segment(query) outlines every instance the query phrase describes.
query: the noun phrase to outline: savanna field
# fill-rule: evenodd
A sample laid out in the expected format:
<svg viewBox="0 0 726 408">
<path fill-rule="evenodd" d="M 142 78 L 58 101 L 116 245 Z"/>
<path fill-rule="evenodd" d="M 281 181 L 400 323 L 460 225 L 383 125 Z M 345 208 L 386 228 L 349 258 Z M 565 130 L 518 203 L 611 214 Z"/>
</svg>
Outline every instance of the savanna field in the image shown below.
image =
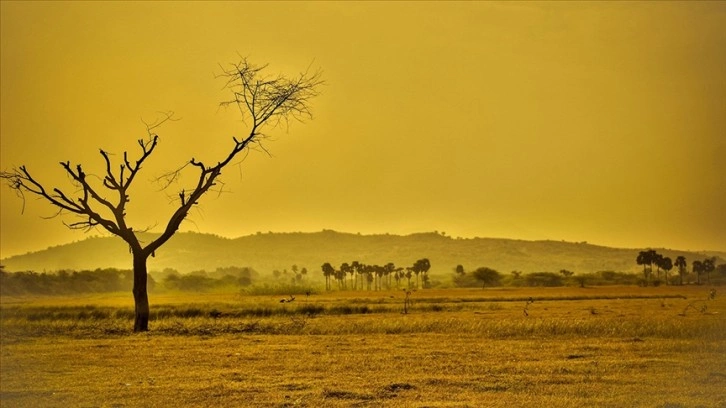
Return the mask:
<svg viewBox="0 0 726 408">
<path fill-rule="evenodd" d="M 412 292 L 404 315 L 404 291 L 328 292 L 296 296 L 295 301 L 280 303 L 284 295 L 242 295 L 238 293 L 168 294 L 152 295 L 150 332 L 133 334 L 133 300 L 129 293 L 75 297 L 3 296 L 0 401 L 1 407 L 236 407 L 726 407 L 726 293 L 708 286 L 560 288 L 426 289 Z"/>
</svg>

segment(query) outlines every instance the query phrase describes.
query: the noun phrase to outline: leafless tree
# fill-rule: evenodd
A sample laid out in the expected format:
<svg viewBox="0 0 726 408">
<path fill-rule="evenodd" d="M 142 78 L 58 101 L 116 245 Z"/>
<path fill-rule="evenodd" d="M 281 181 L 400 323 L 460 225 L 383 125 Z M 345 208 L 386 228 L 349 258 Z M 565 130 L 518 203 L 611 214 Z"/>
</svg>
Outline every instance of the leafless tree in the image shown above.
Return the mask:
<svg viewBox="0 0 726 408">
<path fill-rule="evenodd" d="M 272 76 L 266 73 L 267 65 L 255 66 L 244 58 L 238 63 L 223 67 L 218 77 L 225 81 L 225 88 L 231 92 L 231 98 L 221 103 L 221 106 L 237 108 L 249 130 L 243 138 L 234 137 L 228 154 L 215 164 L 209 164 L 192 158 L 182 167 L 163 176 L 166 188 L 185 171 L 196 171 L 196 183 L 190 190 L 183 189 L 176 196 L 176 207 L 159 236 L 149 243 L 141 242 L 135 229 L 127 224 L 126 212 L 130 188 L 145 163 L 154 152 L 160 140 L 155 131 L 163 123 L 174 118 L 168 113 L 160 120 L 147 126 L 148 137 L 137 141 L 140 149 L 134 160 L 128 152 L 124 152 L 123 159 L 116 164 L 107 151 L 99 150 L 105 166 L 103 174 L 99 177 L 86 173 L 80 164 L 74 165 L 67 161 L 59 163 L 73 184 L 73 189 L 63 189 L 49 186 L 33 175 L 24 165 L 0 173 L 0 177 L 23 199 L 28 195 L 40 197 L 58 209 L 57 215 L 70 213 L 78 217 L 76 221 L 66 224 L 69 228 L 87 230 L 99 226 L 122 239 L 128 244 L 133 258 L 135 314 L 134 332 L 148 331 L 149 307 L 147 288 L 147 259 L 175 234 L 193 206 L 220 181 L 221 172 L 237 158 L 244 156 L 251 149 L 265 150 L 263 143 L 268 136 L 265 132 L 281 124 L 286 124 L 291 120 L 302 121 L 311 117 L 310 105 L 323 83 L 320 71 L 305 71 L 294 77 L 280 75 Z"/>
</svg>

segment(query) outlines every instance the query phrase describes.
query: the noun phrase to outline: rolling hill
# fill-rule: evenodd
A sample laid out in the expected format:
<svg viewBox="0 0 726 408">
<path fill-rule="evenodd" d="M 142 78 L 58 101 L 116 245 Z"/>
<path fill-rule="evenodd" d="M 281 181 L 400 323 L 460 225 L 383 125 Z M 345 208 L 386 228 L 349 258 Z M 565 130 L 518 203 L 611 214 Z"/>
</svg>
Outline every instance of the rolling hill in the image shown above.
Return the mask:
<svg viewBox="0 0 726 408">
<path fill-rule="evenodd" d="M 485 265 L 506 274 L 514 270 L 525 272 L 557 271 L 564 269 L 582 273 L 610 270 L 622 272 L 637 272 L 642 269 L 634 262 L 640 249 L 613 248 L 582 243 L 555 241 L 532 241 L 486 238 L 456 239 L 436 233 L 421 233 L 403 236 L 397 235 L 361 235 L 326 230 L 313 233 L 262 233 L 231 239 L 209 234 L 191 233 L 178 233 L 149 260 L 149 271 L 158 271 L 169 268 L 185 273 L 203 269 L 211 272 L 219 267 L 246 266 L 265 274 L 275 270 L 290 269 L 293 264 L 308 268 L 313 277 L 318 274 L 323 263 L 328 262 L 336 266 L 344 262 L 357 261 L 370 264 L 385 264 L 391 261 L 398 266 L 409 266 L 421 258 L 428 257 L 432 265 L 431 276 L 450 274 L 457 264 L 461 264 L 468 270 Z M 131 258 L 128 249 L 120 239 L 113 237 L 93 237 L 80 241 L 0 260 L 7 271 L 53 271 L 61 269 L 91 269 L 110 267 L 130 270 Z M 681 254 L 689 261 L 715 255 L 720 258 L 719 263 L 726 259 L 726 252 L 713 251 L 702 253 L 654 248 L 660 253 L 673 259 Z M 142 239 L 149 240 L 155 235 L 147 233 Z"/>
</svg>

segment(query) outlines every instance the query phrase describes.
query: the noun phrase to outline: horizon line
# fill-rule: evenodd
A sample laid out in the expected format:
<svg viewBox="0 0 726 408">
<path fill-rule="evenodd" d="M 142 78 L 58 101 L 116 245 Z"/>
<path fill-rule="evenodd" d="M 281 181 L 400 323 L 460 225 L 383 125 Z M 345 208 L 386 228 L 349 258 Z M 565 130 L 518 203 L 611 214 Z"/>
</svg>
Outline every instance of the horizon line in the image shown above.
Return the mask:
<svg viewBox="0 0 726 408">
<path fill-rule="evenodd" d="M 503 237 L 481 236 L 471 236 L 467 237 L 447 235 L 445 231 L 432 230 L 434 231 L 423 231 L 401 234 L 403 233 L 379 232 L 367 233 L 342 231 L 326 228 L 320 230 L 310 231 L 274 231 L 270 230 L 266 232 L 258 231 L 254 233 L 245 234 L 233 237 L 228 235 L 210 232 L 205 232 L 189 230 L 185 231 L 180 231 L 175 234 L 194 234 L 214 236 L 223 239 L 232 240 L 263 235 L 308 234 L 316 234 L 329 232 L 341 234 L 363 236 L 390 236 L 409 237 L 409 236 L 430 234 L 435 235 L 452 240 L 470 240 L 481 239 L 515 241 L 534 242 L 554 242 L 570 244 L 588 245 L 593 246 L 616 249 L 636 250 L 645 249 L 655 249 L 688 252 L 713 252 L 726 254 L 726 250 L 708 249 L 693 250 L 691 249 L 681 249 L 653 246 L 634 247 L 612 246 L 594 243 L 587 241 L 568 241 L 564 239 L 554 239 L 550 238 L 534 239 Z M 109 233 L 107 234 L 96 234 L 80 239 L 49 246 L 44 249 L 30 250 L 23 253 L 18 253 L 7 256 L 0 257 L 0 260 L 8 259 L 40 252 L 54 248 L 70 245 L 92 239 L 103 238 L 117 238 Z M 141 234 L 160 234 L 160 232 L 149 231 L 145 231 Z"/>
</svg>

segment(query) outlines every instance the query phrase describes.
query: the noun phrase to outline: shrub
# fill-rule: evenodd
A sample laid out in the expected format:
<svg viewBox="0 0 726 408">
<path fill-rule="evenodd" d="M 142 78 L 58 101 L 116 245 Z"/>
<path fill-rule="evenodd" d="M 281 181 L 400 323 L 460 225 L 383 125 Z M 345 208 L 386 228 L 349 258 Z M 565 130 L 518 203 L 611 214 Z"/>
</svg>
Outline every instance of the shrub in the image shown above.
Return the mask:
<svg viewBox="0 0 726 408">
<path fill-rule="evenodd" d="M 479 282 L 481 286 L 499 286 L 502 277 L 500 273 L 493 269 L 486 267 L 480 267 L 472 273 L 473 277 Z"/>
<path fill-rule="evenodd" d="M 475 287 L 479 287 L 481 286 L 471 273 L 467 273 L 463 274 L 457 274 L 452 276 L 452 282 L 455 287 L 466 288 Z"/>
<path fill-rule="evenodd" d="M 550 287 L 563 286 L 563 278 L 561 275 L 551 272 L 537 272 L 525 275 L 524 279 L 527 286 L 536 287 Z"/>
</svg>

